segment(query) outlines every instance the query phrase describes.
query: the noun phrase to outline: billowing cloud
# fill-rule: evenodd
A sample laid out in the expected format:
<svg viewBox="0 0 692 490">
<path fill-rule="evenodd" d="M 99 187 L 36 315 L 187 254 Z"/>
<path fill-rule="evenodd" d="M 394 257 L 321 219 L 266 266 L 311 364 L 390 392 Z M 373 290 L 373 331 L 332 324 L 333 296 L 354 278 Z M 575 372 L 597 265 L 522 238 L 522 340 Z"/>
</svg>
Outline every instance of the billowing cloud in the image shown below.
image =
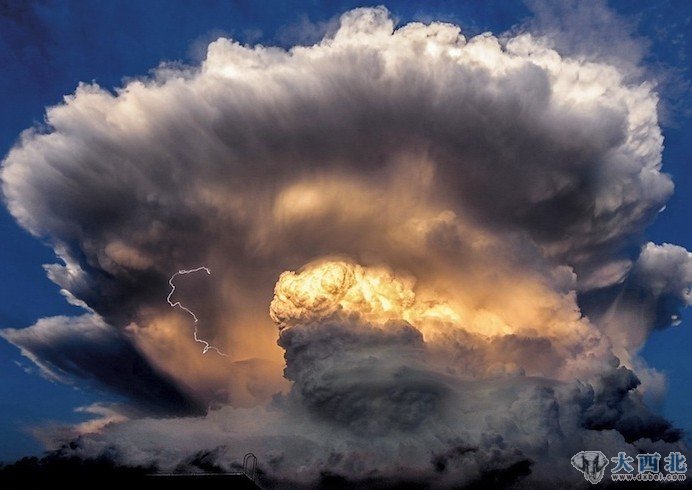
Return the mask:
<svg viewBox="0 0 692 490">
<path fill-rule="evenodd" d="M 562 54 L 529 33 L 499 38 L 487 33 L 467 40 L 455 25 L 411 23 L 397 28 L 385 8 L 345 12 L 337 28 L 317 44 L 289 49 L 241 45 L 227 38 L 212 42 L 201 66 L 160 66 L 152 77 L 133 80 L 113 92 L 84 83 L 60 105 L 47 109 L 45 127 L 27 130 L 2 163 L 3 192 L 12 215 L 29 231 L 50 241 L 63 264 L 47 265 L 48 274 L 70 301 L 89 307 L 88 321 L 104 333 L 83 346 L 88 335 L 68 319 L 45 319 L 24 330 L 5 330 L 3 335 L 48 372 L 96 380 L 117 391 L 136 382 L 122 375 L 102 375 L 103 365 L 60 363 L 75 356 L 53 348 L 68 331 L 75 352 L 125 345 L 189 399 L 211 407 L 205 417 L 160 420 L 155 411 L 80 437 L 74 453 L 91 457 L 117 445 L 121 462 L 172 469 L 209 450 L 215 467 L 231 468 L 234 447 L 255 451 L 267 481 L 310 485 L 331 478 L 374 482 L 431 481 L 437 484 L 550 481 L 569 469 L 569 456 L 588 447 L 631 451 L 678 447 L 679 433 L 641 402 L 639 349 L 650 331 L 673 323 L 690 298 L 690 253 L 678 246 L 644 244 L 643 232 L 674 191 L 670 177 L 661 172 L 662 137 L 656 115 L 657 95 L 649 83 L 634 84 L 619 65 Z M 229 355 L 202 354 L 188 315 L 167 305 L 168 280 L 175 270 L 209 266 L 211 274 L 177 276 L 175 292 L 199 318 L 199 335 Z M 134 403 L 166 399 L 148 391 L 130 396 Z"/>
</svg>

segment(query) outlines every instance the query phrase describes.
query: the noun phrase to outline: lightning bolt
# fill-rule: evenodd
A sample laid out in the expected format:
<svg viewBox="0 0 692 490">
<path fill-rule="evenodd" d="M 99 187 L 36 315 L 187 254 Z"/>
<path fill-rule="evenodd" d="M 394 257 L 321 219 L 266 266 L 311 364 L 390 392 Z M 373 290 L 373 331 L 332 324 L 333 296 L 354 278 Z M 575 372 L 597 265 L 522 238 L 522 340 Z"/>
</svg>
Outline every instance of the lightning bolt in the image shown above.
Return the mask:
<svg viewBox="0 0 692 490">
<path fill-rule="evenodd" d="M 214 351 L 218 354 L 224 357 L 228 357 L 229 356 L 216 347 L 211 345 L 206 341 L 198 337 L 198 327 L 197 329 L 198 319 L 194 312 L 183 305 L 179 301 L 173 302 L 171 298 L 175 291 L 176 287 L 173 282 L 174 278 L 179 275 L 184 275 L 204 271 L 209 275 L 211 274 L 210 268 L 203 266 L 197 268 L 188 270 L 180 270 L 171 276 L 168 282 L 171 287 L 171 289 L 166 299 L 169 305 L 174 308 L 177 307 L 188 313 L 193 318 L 195 326 L 193 336 L 195 341 L 204 345 L 202 353 L 205 354 L 210 350 Z"/>
</svg>

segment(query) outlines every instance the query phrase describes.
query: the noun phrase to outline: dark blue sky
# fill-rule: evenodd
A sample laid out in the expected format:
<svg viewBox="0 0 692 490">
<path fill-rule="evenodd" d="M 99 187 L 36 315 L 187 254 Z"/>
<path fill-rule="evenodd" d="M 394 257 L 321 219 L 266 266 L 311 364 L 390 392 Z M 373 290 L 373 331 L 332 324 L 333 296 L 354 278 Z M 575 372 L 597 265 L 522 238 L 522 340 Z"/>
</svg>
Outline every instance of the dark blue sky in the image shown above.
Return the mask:
<svg viewBox="0 0 692 490">
<path fill-rule="evenodd" d="M 178 60 L 193 64 L 203 56 L 205 44 L 223 34 L 245 42 L 282 45 L 315 40 L 322 26 L 340 13 L 353 7 L 378 4 L 352 1 L 261 2 L 201 0 L 197 2 L 147 0 L 143 2 L 86 2 L 76 1 L 32 2 L 1 0 L 0 5 L 0 101 L 3 110 L 0 120 L 0 154 L 5 155 L 23 130 L 42 121 L 45 106 L 60 103 L 63 95 L 73 92 L 79 81 L 94 81 L 107 88 L 119 86 L 124 78 L 143 75 L 162 61 Z M 688 205 L 692 190 L 692 137 L 692 110 L 689 85 L 691 2 L 681 0 L 664 2 L 626 1 L 609 3 L 641 42 L 648 39 L 648 53 L 643 60 L 652 75 L 662 79 L 661 89 L 665 108 L 665 171 L 673 175 L 677 192 L 646 236 L 655 243 L 670 242 L 692 249 L 692 234 Z M 30 364 L 8 342 L 0 341 L 0 461 L 40 451 L 40 446 L 30 434 L 31 428 L 52 422 L 71 422 L 85 418 L 73 408 L 113 397 L 50 382 L 23 370 Z M 67 304 L 56 286 L 46 278 L 41 265 L 55 261 L 52 250 L 19 228 L 4 207 L 0 210 L 0 297 L 0 328 L 28 326 L 40 317 L 77 314 L 80 310 Z M 524 3 L 504 0 L 428 1 L 385 2 L 401 23 L 413 20 L 446 20 L 460 24 L 467 35 L 487 31 L 499 33 L 531 20 L 533 13 Z M 692 431 L 692 367 L 688 361 L 692 346 L 691 316 L 688 312 L 680 326 L 653 334 L 643 353 L 650 365 L 668 374 L 668 394 L 659 409 L 679 426 Z"/>
</svg>

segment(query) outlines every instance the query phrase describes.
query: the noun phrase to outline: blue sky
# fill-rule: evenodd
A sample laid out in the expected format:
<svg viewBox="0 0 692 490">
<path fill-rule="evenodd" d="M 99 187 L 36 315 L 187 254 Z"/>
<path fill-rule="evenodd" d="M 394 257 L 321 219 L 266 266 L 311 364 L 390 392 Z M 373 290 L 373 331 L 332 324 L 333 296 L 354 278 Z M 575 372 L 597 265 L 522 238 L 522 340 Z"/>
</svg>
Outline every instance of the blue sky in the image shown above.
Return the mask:
<svg viewBox="0 0 692 490">
<path fill-rule="evenodd" d="M 340 13 L 353 7 L 374 4 L 351 1 L 302 2 L 299 7 L 293 2 L 253 2 L 248 1 L 218 2 L 147 1 L 143 2 L 70 2 L 64 1 L 27 3 L 14 1 L 0 3 L 0 64 L 3 68 L 0 89 L 3 116 L 0 120 L 0 153 L 6 154 L 23 130 L 42 121 L 45 107 L 59 103 L 63 95 L 71 93 L 80 81 L 94 81 L 105 87 L 117 87 L 124 78 L 143 75 L 162 61 L 178 60 L 191 64 L 202 58 L 205 44 L 223 34 L 245 42 L 284 45 L 316 39 L 323 25 Z M 670 242 L 692 249 L 688 202 L 692 193 L 692 137 L 692 107 L 688 85 L 690 56 L 689 35 L 692 6 L 682 0 L 665 2 L 625 1 L 608 4 L 623 17 L 639 44 L 649 42 L 644 62 L 652 75 L 660 78 L 665 111 L 665 139 L 664 170 L 673 176 L 677 191 L 646 236 L 655 243 Z M 98 401 L 113 400 L 111 396 L 53 383 L 24 370 L 29 365 L 16 348 L 1 340 L 0 351 L 0 461 L 39 452 L 42 446 L 29 434 L 32 427 L 53 422 L 72 422 L 85 418 L 73 409 Z M 66 303 L 55 285 L 46 278 L 41 265 L 55 260 L 51 249 L 18 227 L 5 208 L 0 209 L 0 269 L 4 275 L 0 287 L 0 328 L 28 326 L 40 317 L 78 314 L 80 310 Z M 532 19 L 533 11 L 520 1 L 453 1 L 385 2 L 401 23 L 413 20 L 446 20 L 460 24 L 468 35 L 485 31 L 502 32 Z M 679 426 L 692 431 L 692 397 L 689 385 L 692 375 L 688 354 L 692 351 L 691 317 L 688 312 L 680 326 L 653 334 L 642 353 L 650 365 L 668 374 L 668 394 L 658 408 Z"/>
</svg>

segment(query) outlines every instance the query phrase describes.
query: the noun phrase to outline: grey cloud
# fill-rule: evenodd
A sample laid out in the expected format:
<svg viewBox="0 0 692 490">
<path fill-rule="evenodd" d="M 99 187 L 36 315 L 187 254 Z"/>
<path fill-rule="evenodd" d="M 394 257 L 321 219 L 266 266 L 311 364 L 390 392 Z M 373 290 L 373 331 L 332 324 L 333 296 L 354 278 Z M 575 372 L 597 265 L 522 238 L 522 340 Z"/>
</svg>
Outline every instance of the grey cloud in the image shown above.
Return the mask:
<svg viewBox="0 0 692 490">
<path fill-rule="evenodd" d="M 338 425 L 346 426 L 352 432 L 362 435 L 385 434 L 392 430 L 414 430 L 428 419 L 437 416 L 449 390 L 443 378 L 426 368 L 422 359 L 424 344 L 420 332 L 411 325 L 390 323 L 384 326 L 363 323 L 359 318 L 348 319 L 333 317 L 318 322 L 298 325 L 283 329 L 278 342 L 286 351 L 286 377 L 293 382 L 290 396 L 316 416 Z"/>
<path fill-rule="evenodd" d="M 617 343 L 631 349 L 640 348 L 653 329 L 660 329 L 679 324 L 682 312 L 692 301 L 690 290 L 692 278 L 692 255 L 685 248 L 669 244 L 657 245 L 650 242 L 643 246 L 637 259 L 629 265 L 627 274 L 616 284 L 603 288 L 597 288 L 583 294 L 581 304 L 583 311 L 600 324 L 612 336 L 618 339 Z M 628 325 L 624 330 L 621 325 Z"/>
<path fill-rule="evenodd" d="M 107 325 L 93 315 L 84 315 L 76 318 L 56 317 L 41 319 L 35 325 L 21 329 L 5 329 L 0 332 L 1 336 L 21 349 L 23 355 L 37 363 L 46 377 L 71 383 L 82 382 L 97 388 L 109 390 L 125 398 L 146 413 L 171 416 L 204 414 L 204 406 L 182 387 L 173 381 L 165 374 L 155 369 L 121 332 Z"/>
<path fill-rule="evenodd" d="M 640 383 L 636 375 L 630 370 L 624 367 L 619 367 L 603 374 L 595 383 L 595 387 L 589 388 L 589 398 L 592 403 L 584 410 L 584 424 L 586 428 L 599 430 L 610 429 L 616 429 L 629 443 L 640 439 L 663 440 L 667 442 L 674 442 L 681 439 L 682 431 L 675 429 L 668 421 L 650 411 L 643 403 L 639 395 L 634 391 Z"/>
<path fill-rule="evenodd" d="M 658 246 L 649 242 L 642 250 L 640 255 L 635 263 L 627 283 L 628 292 L 637 299 L 644 308 L 653 312 L 654 318 L 651 323 L 656 329 L 679 323 L 681 311 L 692 302 L 692 293 L 690 288 L 692 281 L 692 254 L 682 247 L 670 244 L 665 244 Z"/>
<path fill-rule="evenodd" d="M 299 255 L 301 262 L 322 253 L 359 253 L 360 244 L 345 242 L 335 251 L 327 243 L 313 242 L 303 253 L 276 233 L 263 235 L 258 223 L 272 218 L 266 214 L 278 190 L 308 173 L 345 172 L 365 180 L 381 180 L 382 168 L 397 168 L 403 154 L 432 161 L 437 196 L 446 196 L 447 206 L 473 216 L 488 226 L 525 230 L 542 248 L 578 269 L 587 267 L 594 250 L 616 249 L 651 220 L 673 190 L 668 177 L 660 172 L 660 134 L 653 115 L 640 122 L 642 129 L 631 130 L 634 104 L 655 104 L 655 94 L 626 86 L 609 68 L 549 59 L 524 35 L 501 47 L 493 37 L 481 36 L 467 42 L 450 26 L 411 25 L 394 32 L 384 9 L 346 14 L 336 37 L 317 46 L 286 52 L 271 48 L 247 49 L 222 39 L 212 44 L 203 69 L 189 72 L 162 71 L 157 79 L 132 82 L 114 97 L 95 86 L 82 86 L 66 105 L 49 109 L 50 134 L 27 133 L 5 160 L 2 185 L 11 211 L 25 227 L 56 242 L 84 273 L 84 283 L 74 285 L 63 267 L 54 266 L 50 277 L 118 325 L 143 303 L 150 305 L 159 294 L 163 276 L 178 265 L 212 260 L 224 251 L 224 257 L 244 257 L 222 267 L 245 281 L 254 279 L 257 288 L 270 287 L 271 277 L 286 266 L 275 264 L 278 256 Z M 557 75 L 550 70 L 563 63 L 602 79 L 603 87 L 614 94 L 606 100 L 595 100 L 582 110 L 571 110 L 555 87 Z M 502 69 L 455 61 L 447 56 L 422 60 L 426 39 L 437 40 L 442 48 L 500 57 Z M 123 240 L 139 260 L 154 259 L 152 267 L 142 270 L 131 261 L 114 261 L 106 249 L 113 240 Z M 224 69 L 236 62 L 248 69 L 243 76 L 225 75 Z M 370 46 L 346 40 L 360 35 L 378 36 Z M 129 121 L 134 113 L 147 114 L 139 124 Z M 266 88 L 252 82 L 261 73 Z M 222 202 L 220 190 L 232 197 Z M 270 248 L 270 257 L 257 257 Z M 312 52 L 324 54 L 318 59 L 310 57 Z"/>
<path fill-rule="evenodd" d="M 111 427 L 102 433 L 84 436 L 69 453 L 92 457 L 116 443 L 120 449 L 117 460 L 120 464 L 139 466 L 155 464 L 163 471 L 192 464 L 227 471 L 235 467 L 242 456 L 240 449 L 251 450 L 259 457 L 261 473 L 268 486 L 279 488 L 329 486 L 339 481 L 362 485 L 392 485 L 415 482 L 438 488 L 471 487 L 494 481 L 529 488 L 559 482 L 571 489 L 569 458 L 584 447 L 597 447 L 609 455 L 622 450 L 634 455 L 640 450 L 672 451 L 683 448 L 669 427 L 657 426 L 644 418 L 633 420 L 632 413 L 651 418 L 628 384 L 625 370 L 613 370 L 610 378 L 622 378 L 622 384 L 609 395 L 603 394 L 599 386 L 559 383 L 545 379 L 519 376 L 469 382 L 449 382 L 446 397 L 451 401 L 421 425 L 412 426 L 391 421 L 385 433 L 373 424 L 368 432 L 353 424 L 336 423 L 319 416 L 314 418 L 294 409 L 242 410 L 225 407 L 202 418 L 187 419 L 182 427 L 179 421 L 142 419 Z M 622 427 L 595 426 L 595 413 L 599 410 L 617 412 Z M 383 423 L 390 412 L 385 407 L 384 415 L 371 406 L 361 414 Z M 147 449 L 152 435 L 171 450 L 155 454 Z M 329 380 L 326 375 L 319 387 L 334 394 L 340 380 Z M 389 403 L 398 403 L 404 417 L 410 400 L 390 398 Z M 442 376 L 430 370 L 428 387 L 434 387 Z M 370 380 L 365 380 L 351 395 L 367 388 Z M 342 408 L 347 413 L 354 406 L 346 401 Z M 374 404 L 378 397 L 366 397 L 363 401 Z M 397 385 L 392 377 L 391 391 Z"/>
</svg>

